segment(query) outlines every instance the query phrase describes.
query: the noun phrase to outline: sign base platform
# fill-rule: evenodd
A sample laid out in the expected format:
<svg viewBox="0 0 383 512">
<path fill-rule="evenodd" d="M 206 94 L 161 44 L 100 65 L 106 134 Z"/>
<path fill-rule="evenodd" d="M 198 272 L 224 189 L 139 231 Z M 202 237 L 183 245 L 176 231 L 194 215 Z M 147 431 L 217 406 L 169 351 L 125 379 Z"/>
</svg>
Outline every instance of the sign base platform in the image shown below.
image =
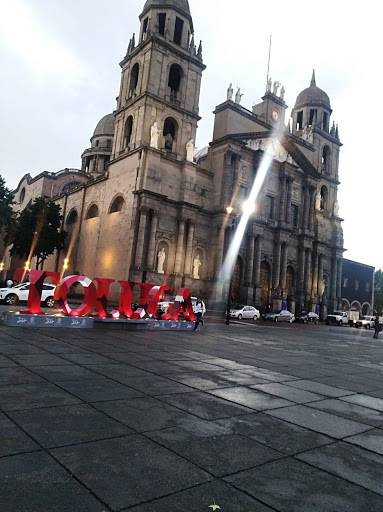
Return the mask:
<svg viewBox="0 0 383 512">
<path fill-rule="evenodd" d="M 71 328 L 82 329 L 86 328 L 88 329 L 94 327 L 94 319 L 87 317 L 73 317 L 49 315 L 26 315 L 8 312 L 4 312 L 0 318 L 0 325 L 3 325 L 12 327 L 35 328 Z"/>
<path fill-rule="evenodd" d="M 95 327 L 105 329 L 128 330 L 145 330 L 168 331 L 192 331 L 195 327 L 195 322 L 160 320 L 153 320 L 155 319 L 146 320 L 104 319 L 94 318 Z M 199 330 L 201 326 L 197 326 Z"/>
</svg>

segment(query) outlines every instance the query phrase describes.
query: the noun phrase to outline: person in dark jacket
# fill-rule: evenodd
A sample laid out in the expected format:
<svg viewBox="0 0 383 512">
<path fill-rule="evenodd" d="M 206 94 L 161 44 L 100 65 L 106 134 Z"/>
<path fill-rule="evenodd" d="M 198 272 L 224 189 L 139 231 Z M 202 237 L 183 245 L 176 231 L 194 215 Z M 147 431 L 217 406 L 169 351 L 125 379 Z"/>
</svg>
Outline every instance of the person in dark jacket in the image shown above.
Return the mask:
<svg viewBox="0 0 383 512">
<path fill-rule="evenodd" d="M 193 308 L 195 315 L 196 320 L 195 321 L 195 325 L 194 330 L 196 330 L 198 326 L 199 323 L 204 323 L 202 318 L 206 311 L 206 307 L 203 301 L 199 298 L 198 298 L 196 303 L 194 307 Z"/>
<path fill-rule="evenodd" d="M 375 332 L 373 338 L 377 339 L 378 337 L 379 332 L 382 330 L 380 324 L 378 315 L 377 317 L 376 315 L 374 327 L 375 328 Z"/>
</svg>

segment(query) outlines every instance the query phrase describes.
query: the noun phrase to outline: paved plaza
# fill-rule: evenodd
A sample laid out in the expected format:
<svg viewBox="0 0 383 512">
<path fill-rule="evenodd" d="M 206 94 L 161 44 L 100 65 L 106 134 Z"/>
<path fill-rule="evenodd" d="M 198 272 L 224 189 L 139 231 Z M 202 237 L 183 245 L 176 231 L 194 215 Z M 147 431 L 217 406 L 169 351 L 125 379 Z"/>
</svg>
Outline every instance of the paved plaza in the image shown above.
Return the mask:
<svg viewBox="0 0 383 512">
<path fill-rule="evenodd" d="M 373 340 L 370 332 L 347 328 L 236 322 L 233 326 L 206 322 L 201 332 L 191 333 L 164 332 L 160 333 L 93 330 L 23 329 L 0 327 L 0 511 L 5 512 L 103 512 L 119 511 L 146 512 L 198 512 L 220 510 L 224 512 L 383 512 L 383 339 Z"/>
</svg>

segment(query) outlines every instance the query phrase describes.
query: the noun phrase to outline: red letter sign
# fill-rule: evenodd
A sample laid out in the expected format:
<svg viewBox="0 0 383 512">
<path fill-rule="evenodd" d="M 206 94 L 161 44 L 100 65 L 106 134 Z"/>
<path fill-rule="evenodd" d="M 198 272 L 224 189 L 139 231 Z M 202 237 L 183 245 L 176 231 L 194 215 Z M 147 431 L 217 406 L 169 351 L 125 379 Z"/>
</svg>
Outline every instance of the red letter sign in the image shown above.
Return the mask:
<svg viewBox="0 0 383 512">
<path fill-rule="evenodd" d="M 40 305 L 41 303 L 41 298 L 44 280 L 48 277 L 52 280 L 53 284 L 58 285 L 60 280 L 60 274 L 55 272 L 51 272 L 36 270 L 29 270 L 28 272 L 30 279 L 29 294 L 28 296 L 27 309 L 19 313 L 24 314 L 30 314 L 45 315 L 45 313 L 41 311 Z"/>
<path fill-rule="evenodd" d="M 54 298 L 57 302 L 59 309 L 65 314 L 73 317 L 84 316 L 90 312 L 96 303 L 97 295 L 97 291 L 95 286 L 91 280 L 85 276 L 79 276 L 69 276 L 63 279 L 60 284 L 56 289 Z M 81 283 L 84 288 L 84 299 L 79 309 L 72 310 L 67 303 L 67 295 L 71 286 L 77 282 Z"/>
<path fill-rule="evenodd" d="M 115 282 L 113 279 L 95 278 L 93 279 L 98 283 L 97 292 L 97 297 L 95 306 L 96 314 L 90 315 L 99 318 L 112 318 L 117 319 L 121 316 L 119 310 L 113 310 L 111 313 L 107 312 L 108 299 L 109 295 L 110 287 L 111 283 Z"/>
<path fill-rule="evenodd" d="M 173 305 L 170 312 L 166 314 L 162 315 L 162 319 L 165 320 L 177 321 L 179 314 L 182 309 L 183 315 L 185 320 L 191 321 L 195 321 L 195 317 L 190 296 L 190 290 L 186 288 L 181 288 L 178 292 Z"/>
</svg>

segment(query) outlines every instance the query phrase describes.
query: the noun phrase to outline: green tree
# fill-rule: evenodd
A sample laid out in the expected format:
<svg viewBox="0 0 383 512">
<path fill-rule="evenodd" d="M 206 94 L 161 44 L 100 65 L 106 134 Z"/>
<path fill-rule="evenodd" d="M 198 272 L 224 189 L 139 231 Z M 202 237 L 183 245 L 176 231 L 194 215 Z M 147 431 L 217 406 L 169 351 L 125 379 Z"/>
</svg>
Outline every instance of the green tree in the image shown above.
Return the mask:
<svg viewBox="0 0 383 512">
<path fill-rule="evenodd" d="M 60 206 L 49 200 L 42 198 L 36 198 L 34 202 L 26 207 L 20 215 L 17 222 L 12 241 L 11 256 L 16 255 L 20 257 L 36 257 L 36 269 L 43 268 L 44 261 L 57 250 L 62 250 L 67 233 L 61 230 L 61 225 L 62 219 Z"/>
<path fill-rule="evenodd" d="M 13 203 L 14 196 L 12 192 L 5 186 L 5 181 L 0 174 L 0 233 L 3 229 L 7 230 L 12 221 L 14 214 L 12 207 Z"/>
<path fill-rule="evenodd" d="M 379 315 L 383 315 L 383 273 L 382 269 L 380 269 L 375 272 L 374 300 L 374 307 L 376 311 Z"/>
</svg>

